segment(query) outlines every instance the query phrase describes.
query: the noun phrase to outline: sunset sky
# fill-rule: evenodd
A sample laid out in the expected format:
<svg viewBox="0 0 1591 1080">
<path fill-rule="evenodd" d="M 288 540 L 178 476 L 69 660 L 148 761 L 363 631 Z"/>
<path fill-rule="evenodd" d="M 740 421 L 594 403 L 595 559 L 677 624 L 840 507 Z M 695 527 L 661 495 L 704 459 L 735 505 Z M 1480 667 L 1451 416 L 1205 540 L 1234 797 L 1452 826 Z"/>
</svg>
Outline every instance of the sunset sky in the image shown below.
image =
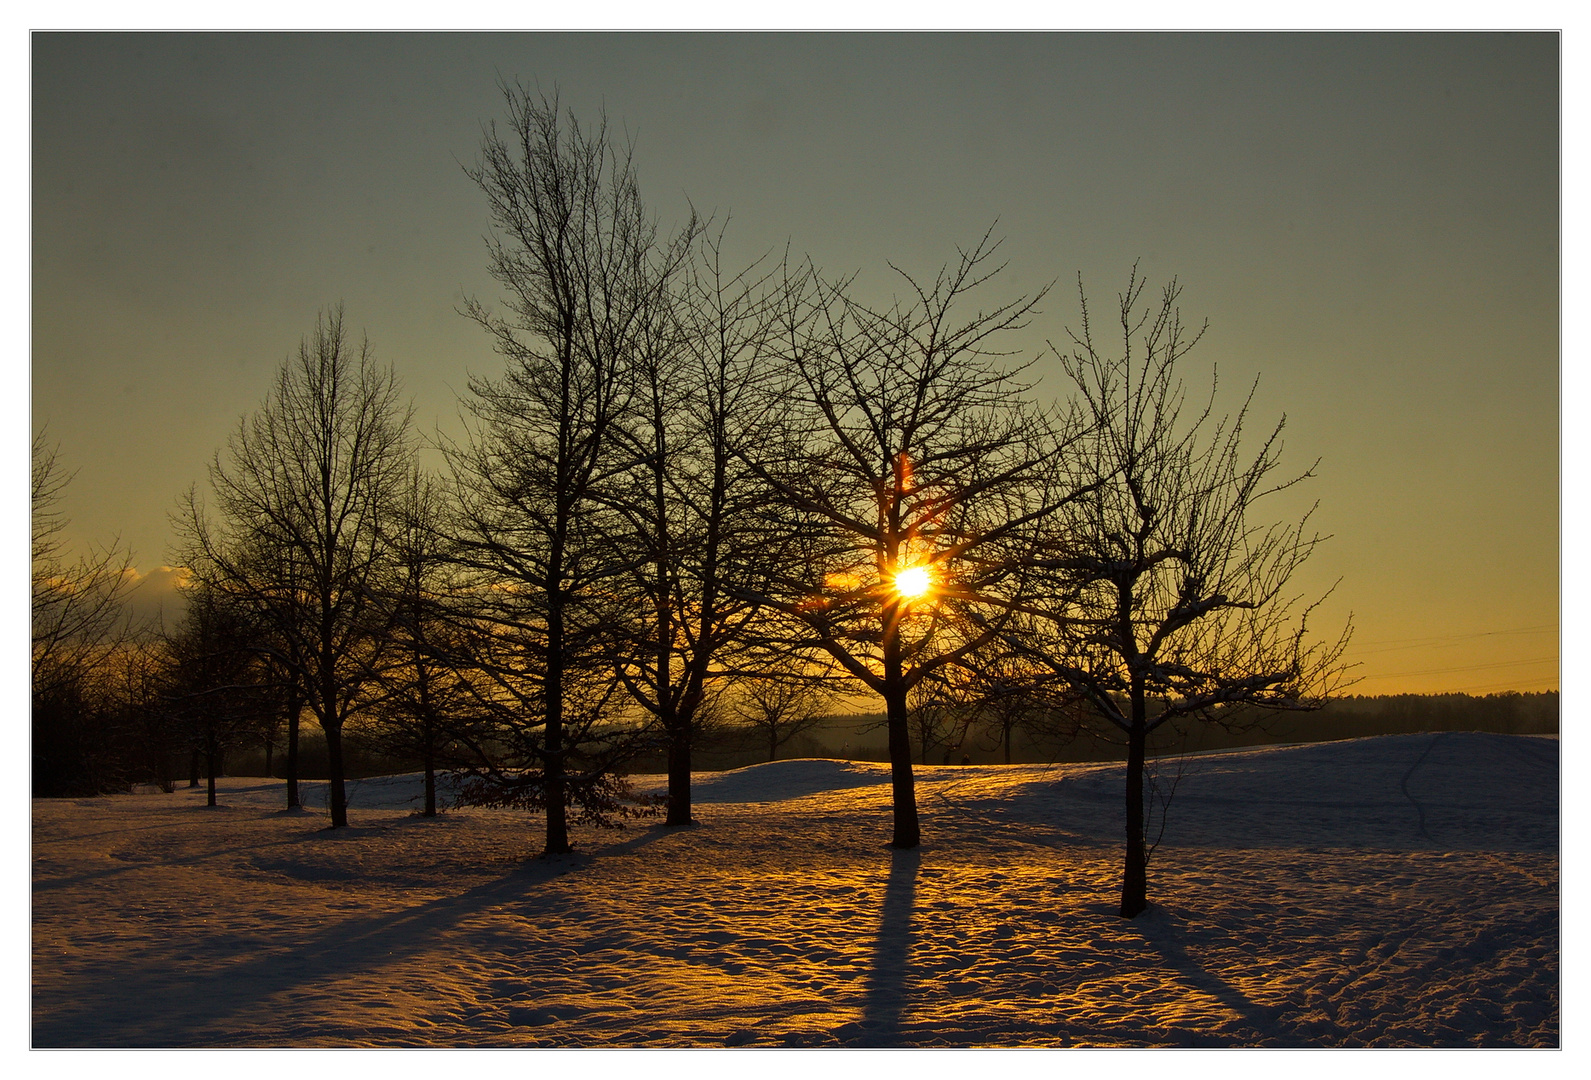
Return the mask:
<svg viewBox="0 0 1591 1080">
<path fill-rule="evenodd" d="M 1017 346 L 1032 357 L 1077 321 L 1076 274 L 1097 306 L 1108 306 L 1135 261 L 1152 282 L 1180 279 L 1184 316 L 1211 322 L 1186 371 L 1196 385 L 1218 364 L 1228 406 L 1259 373 L 1254 425 L 1287 414 L 1286 461 L 1299 470 L 1321 458 L 1317 477 L 1281 514 L 1318 499 L 1323 544 L 1298 585 L 1312 593 L 1342 579 L 1318 620 L 1325 634 L 1353 615 L 1359 693 L 1557 689 L 1559 648 L 1559 38 L 1552 34 L 1159 34 L 741 35 L 695 34 L 351 35 L 36 34 L 32 40 L 32 414 L 77 471 L 66 505 L 76 543 L 122 539 L 155 587 L 174 558 L 167 516 L 303 335 L 338 300 L 413 395 L 421 430 L 457 431 L 457 400 L 469 374 L 502 370 L 486 336 L 457 312 L 467 295 L 496 300 L 482 239 L 490 224 L 484 199 L 461 168 L 478 156 L 482 123 L 503 115 L 498 78 L 540 82 L 589 124 L 605 109 L 613 129 L 632 135 L 644 195 L 666 230 L 696 209 L 730 219 L 730 248 L 744 256 L 786 246 L 881 296 L 894 287 L 887 262 L 927 275 L 995 223 L 1009 264 L 990 297 L 1055 287 Z"/>
</svg>

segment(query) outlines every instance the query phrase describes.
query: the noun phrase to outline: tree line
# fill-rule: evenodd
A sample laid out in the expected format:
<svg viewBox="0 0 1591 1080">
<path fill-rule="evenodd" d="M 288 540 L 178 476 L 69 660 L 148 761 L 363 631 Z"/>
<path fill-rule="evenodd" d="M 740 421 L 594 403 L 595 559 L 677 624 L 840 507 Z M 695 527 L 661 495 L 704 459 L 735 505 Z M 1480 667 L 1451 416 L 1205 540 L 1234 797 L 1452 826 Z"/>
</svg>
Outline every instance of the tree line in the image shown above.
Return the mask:
<svg viewBox="0 0 1591 1080">
<path fill-rule="evenodd" d="M 469 174 L 489 203 L 488 265 L 502 296 L 464 302 L 504 362 L 501 372 L 469 379 L 463 435 L 434 442 L 444 465 L 427 471 L 397 375 L 329 309 L 173 513 L 189 578 L 187 615 L 138 649 L 110 648 L 119 576 L 112 557 L 63 567 L 49 532 L 61 475 L 34 445 L 34 793 L 62 786 L 61 767 L 38 756 L 82 714 L 51 672 L 119 669 L 122 707 L 145 748 L 180 746 L 214 778 L 226 749 L 285 732 L 286 803 L 297 806 L 297 740 L 306 712 L 326 738 L 331 827 L 347 825 L 343 736 L 352 729 L 424 764 L 427 814 L 437 812 L 436 773 L 452 772 L 467 803 L 539 810 L 549 856 L 571 850 L 570 825 L 658 811 L 668 826 L 692 825 L 691 751 L 701 732 L 732 718 L 766 725 L 772 752 L 837 693 L 874 696 L 883 707 L 891 766 L 893 847 L 915 848 L 923 838 L 913 786 L 913 727 L 974 715 L 1009 732 L 1026 717 L 1103 719 L 1128 743 L 1122 915 L 1146 906 L 1145 750 L 1152 733 L 1169 721 L 1232 723 L 1256 710 L 1314 710 L 1343 682 L 1346 633 L 1317 642 L 1307 625 L 1317 602 L 1289 593 L 1289 579 L 1320 541 L 1308 520 L 1265 521 L 1265 500 L 1312 475 L 1280 473 L 1282 421 L 1246 437 L 1251 391 L 1230 413 L 1179 375 L 1203 328 L 1183 324 L 1176 281 L 1153 291 L 1135 269 L 1100 326 L 1078 279 L 1079 328 L 1023 360 L 1014 343 L 1046 294 L 1000 295 L 998 244 L 991 231 L 927 279 L 897 270 L 898 294 L 887 304 L 863 302 L 854 282 L 787 254 L 737 265 L 726 260 L 725 226 L 694 217 L 666 235 L 642 200 L 630 147 L 516 84 Z M 639 752 L 665 752 L 668 795 L 656 809 L 630 799 L 619 768 Z M 1058 365 L 1067 392 L 1046 402 L 1034 376 L 1040 357 Z"/>
</svg>

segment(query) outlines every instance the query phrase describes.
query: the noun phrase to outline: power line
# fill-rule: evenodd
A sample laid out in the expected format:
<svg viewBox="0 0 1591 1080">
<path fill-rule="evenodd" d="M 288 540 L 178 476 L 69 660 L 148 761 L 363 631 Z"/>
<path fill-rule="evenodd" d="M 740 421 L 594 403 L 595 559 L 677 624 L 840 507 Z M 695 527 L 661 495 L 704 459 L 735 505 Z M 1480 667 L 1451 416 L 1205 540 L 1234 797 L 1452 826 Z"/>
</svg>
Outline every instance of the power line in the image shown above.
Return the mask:
<svg viewBox="0 0 1591 1080">
<path fill-rule="evenodd" d="M 1558 624 L 1543 624 L 1535 626 L 1457 635 L 1437 635 L 1417 638 L 1387 639 L 1363 643 L 1369 648 L 1354 646 L 1352 651 L 1359 655 L 1430 647 L 1493 636 L 1509 636 L 1555 632 L 1559 630 Z"/>
<path fill-rule="evenodd" d="M 1429 669 L 1414 671 L 1394 672 L 1362 677 L 1363 681 L 1400 677 L 1468 671 L 1474 671 L 1505 667 L 1513 667 L 1533 664 L 1550 663 L 1557 664 L 1561 659 L 1557 656 L 1522 660 L 1462 665 L 1437 669 Z"/>
<path fill-rule="evenodd" d="M 1463 693 L 1477 691 L 1517 690 L 1517 684 L 1514 680 L 1481 684 L 1473 684 L 1455 688 L 1442 692 Z M 1558 692 L 1556 688 L 1552 690 L 1544 691 L 1518 691 L 1525 693 Z"/>
</svg>

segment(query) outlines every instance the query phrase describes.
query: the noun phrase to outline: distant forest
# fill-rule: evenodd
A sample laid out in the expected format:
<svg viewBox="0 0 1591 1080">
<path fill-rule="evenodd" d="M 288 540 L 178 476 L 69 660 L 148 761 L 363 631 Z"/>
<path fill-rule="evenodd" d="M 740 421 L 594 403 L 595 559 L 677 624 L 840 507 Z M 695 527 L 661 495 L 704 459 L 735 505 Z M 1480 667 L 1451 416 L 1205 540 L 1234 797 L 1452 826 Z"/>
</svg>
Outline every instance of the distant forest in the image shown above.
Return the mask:
<svg viewBox="0 0 1591 1080">
<path fill-rule="evenodd" d="M 1180 732 L 1167 732 L 1151 745 L 1157 757 L 1244 747 L 1329 741 L 1416 732 L 1474 731 L 1527 735 L 1557 735 L 1560 729 L 1559 692 L 1507 693 L 1476 696 L 1466 694 L 1349 696 L 1334 700 L 1313 713 L 1254 714 L 1232 730 L 1201 724 Z M 889 760 L 885 713 L 828 715 L 778 748 L 778 759 L 817 757 L 880 762 Z M 1124 760 L 1126 741 L 1111 739 L 1107 731 L 1079 731 L 1066 738 L 1020 730 L 1013 735 L 1012 762 L 1026 764 Z M 739 768 L 770 760 L 760 728 L 730 727 L 713 732 L 697 750 L 698 768 L 711 771 Z M 1004 762 L 1003 749 L 974 727 L 960 744 L 934 744 L 927 756 L 927 765 L 960 764 L 964 756 L 976 765 Z M 353 737 L 349 745 L 350 778 L 419 770 L 420 763 L 384 753 L 378 748 Z M 323 742 L 308 735 L 301 750 L 300 775 L 310 779 L 326 778 L 326 756 Z M 240 776 L 282 775 L 279 756 L 268 771 L 264 750 L 240 752 L 231 771 Z M 666 770 L 666 754 L 641 755 L 627 765 L 632 773 L 660 773 Z M 923 760 L 920 742 L 913 744 L 914 759 Z"/>
</svg>

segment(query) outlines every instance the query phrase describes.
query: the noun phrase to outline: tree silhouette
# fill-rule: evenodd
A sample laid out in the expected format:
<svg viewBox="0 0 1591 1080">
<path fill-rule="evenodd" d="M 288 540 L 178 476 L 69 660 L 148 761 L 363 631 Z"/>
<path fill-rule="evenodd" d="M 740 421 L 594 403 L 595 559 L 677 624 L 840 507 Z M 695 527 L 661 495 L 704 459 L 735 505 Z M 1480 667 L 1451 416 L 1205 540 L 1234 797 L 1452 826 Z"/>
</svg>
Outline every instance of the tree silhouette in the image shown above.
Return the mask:
<svg viewBox="0 0 1591 1080">
<path fill-rule="evenodd" d="M 212 519 L 196 491 L 189 491 L 174 522 L 186 540 L 186 560 L 196 581 L 254 610 L 265 629 L 260 646 L 297 686 L 327 738 L 331 826 L 347 825 L 342 735 L 347 720 L 368 705 L 366 694 L 388 638 L 379 599 L 381 578 L 391 570 L 388 528 L 410 471 L 409 412 L 400 402 L 395 374 L 376 364 L 366 340 L 355 349 L 345 338 L 341 307 L 320 316 L 314 333 L 279 370 L 275 386 L 258 411 L 240 421 L 224 456 L 217 452 L 209 472 L 217 517 Z"/>
<path fill-rule="evenodd" d="M 120 764 L 112 758 L 107 737 L 104 675 L 113 668 L 112 653 L 125 636 L 124 602 L 132 568 L 132 554 L 113 542 L 69 560 L 64 533 L 68 524 L 60 505 L 73 474 L 64 470 L 57 445 L 51 444 L 42 428 L 34 437 L 31 449 L 31 703 L 34 794 L 39 795 L 91 794 L 122 781 Z"/>
<path fill-rule="evenodd" d="M 1072 717 L 1073 696 L 1063 691 L 1058 694 L 1044 667 L 996 643 L 972 658 L 961 679 L 961 692 L 971 704 L 979 731 L 980 745 L 986 750 L 1001 750 L 1005 765 L 1012 762 L 1014 736 L 1019 732 L 1025 733 L 1031 742 L 1036 737 L 1070 734 L 1075 726 Z"/>
<path fill-rule="evenodd" d="M 388 537 L 392 555 L 392 572 L 383 584 L 383 604 L 389 616 L 390 645 L 380 670 L 381 700 L 372 708 L 364 739 L 392 756 L 419 761 L 423 775 L 423 817 L 437 816 L 437 772 L 459 763 L 451 748 L 480 713 L 465 666 L 470 652 L 467 640 L 474 631 L 447 531 L 445 494 L 431 476 L 418 470 L 413 471 L 394 515 Z"/>
<path fill-rule="evenodd" d="M 733 713 L 741 725 L 755 730 L 766 743 L 769 762 L 776 760 L 780 748 L 801 734 L 819 727 L 827 716 L 827 709 L 833 696 L 828 678 L 813 675 L 812 671 L 821 671 L 823 666 L 812 658 L 798 657 L 781 671 L 775 670 L 737 680 L 732 692 L 734 700 Z"/>
<path fill-rule="evenodd" d="M 885 699 L 891 765 L 895 848 L 915 848 L 920 839 L 911 762 L 907 694 L 926 677 L 989 643 L 1032 592 L 1031 564 L 1048 520 L 1076 492 L 1061 467 L 1068 437 L 1053 416 L 1026 403 L 1021 375 L 996 349 L 1000 336 L 1023 326 L 1039 297 L 1020 297 L 958 319 L 958 307 L 999 271 L 990 262 L 996 245 L 987 237 L 926 284 L 902 273 L 908 298 L 877 311 L 847 296 L 851 283 L 828 284 L 811 274 L 804 289 L 788 290 L 782 323 L 786 379 L 765 407 L 783 421 L 779 433 L 741 451 L 770 490 L 766 527 L 787 552 L 765 567 L 769 584 L 747 593 L 780 621 L 789 649 L 822 649 L 846 674 Z"/>
<path fill-rule="evenodd" d="M 546 809 L 546 853 L 570 851 L 567 808 L 571 791 L 597 792 L 608 752 L 597 752 L 582 775 L 568 774 L 573 736 L 597 734 L 597 722 L 613 697 L 612 649 L 619 634 L 616 591 L 627 567 L 609 540 L 616 528 L 601 488 L 626 462 L 617 427 L 634 397 L 637 362 L 652 343 L 674 269 L 686 250 L 684 244 L 660 245 L 640 197 L 630 155 L 611 143 L 604 120 L 588 132 L 552 99 L 505 85 L 509 130 L 488 127 L 480 163 L 468 172 L 488 197 L 495 227 L 488 244 L 491 271 L 505 291 L 505 315 L 472 298 L 465 311 L 490 334 L 508 369 L 500 379 L 471 378 L 469 407 L 476 421 L 466 445 L 449 447 L 459 508 L 458 559 L 476 573 L 475 612 L 494 632 L 477 653 L 486 686 L 481 697 L 509 727 L 518 760 L 484 764 L 479 781 L 519 792 Z"/>
<path fill-rule="evenodd" d="M 959 762 L 963 753 L 963 745 L 973 720 L 974 707 L 963 690 L 957 666 L 951 665 L 940 668 L 914 686 L 908 696 L 909 730 L 916 744 L 919 763 L 927 765 L 936 748 L 943 747 L 942 763 L 947 765 Z"/>
<path fill-rule="evenodd" d="M 603 490 L 618 531 L 612 541 L 629 553 L 627 587 L 634 597 L 617 657 L 619 675 L 631 696 L 661 727 L 668 744 L 668 826 L 692 823 L 690 775 L 698 715 L 718 681 L 746 670 L 749 627 L 756 611 L 734 578 L 761 581 L 762 537 L 748 526 L 751 511 L 766 490 L 734 452 L 735 447 L 755 439 L 763 419 L 757 390 L 774 354 L 776 272 L 759 271 L 760 262 L 734 272 L 723 267 L 723 229 L 700 238 L 666 305 L 660 305 L 646 347 L 637 355 L 635 395 L 619 429 L 629 465 Z"/>
<path fill-rule="evenodd" d="M 1342 655 L 1351 629 L 1329 644 L 1311 643 L 1307 622 L 1316 605 L 1287 594 L 1288 581 L 1323 539 L 1309 530 L 1310 511 L 1291 524 L 1256 524 L 1254 511 L 1267 499 L 1313 475 L 1311 470 L 1278 480 L 1283 417 L 1248 455 L 1241 444 L 1253 389 L 1234 415 L 1216 415 L 1214 378 L 1208 399 L 1183 413 L 1188 398 L 1176 367 L 1203 334 L 1182 324 L 1174 279 L 1152 303 L 1135 268 L 1116 310 L 1122 351 L 1110 354 L 1094 335 L 1079 278 L 1082 323 L 1066 350 L 1054 350 L 1093 426 L 1079 450 L 1090 490 L 1066 509 L 1066 528 L 1050 566 L 1057 582 L 1046 620 L 1011 622 L 1004 640 L 1084 699 L 1127 737 L 1126 845 L 1120 913 L 1133 918 L 1147 906 L 1144 767 L 1148 735 L 1178 717 L 1221 722 L 1238 705 L 1281 711 L 1317 709 L 1343 681 Z"/>
<path fill-rule="evenodd" d="M 258 637 L 257 613 L 228 596 L 202 584 L 191 589 L 181 624 L 162 635 L 159 678 L 161 707 L 173 719 L 191 750 L 200 756 L 207 779 L 207 805 L 217 806 L 216 780 L 223 773 L 225 754 L 238 746 L 257 741 L 265 725 L 274 721 L 278 706 Z"/>
</svg>

